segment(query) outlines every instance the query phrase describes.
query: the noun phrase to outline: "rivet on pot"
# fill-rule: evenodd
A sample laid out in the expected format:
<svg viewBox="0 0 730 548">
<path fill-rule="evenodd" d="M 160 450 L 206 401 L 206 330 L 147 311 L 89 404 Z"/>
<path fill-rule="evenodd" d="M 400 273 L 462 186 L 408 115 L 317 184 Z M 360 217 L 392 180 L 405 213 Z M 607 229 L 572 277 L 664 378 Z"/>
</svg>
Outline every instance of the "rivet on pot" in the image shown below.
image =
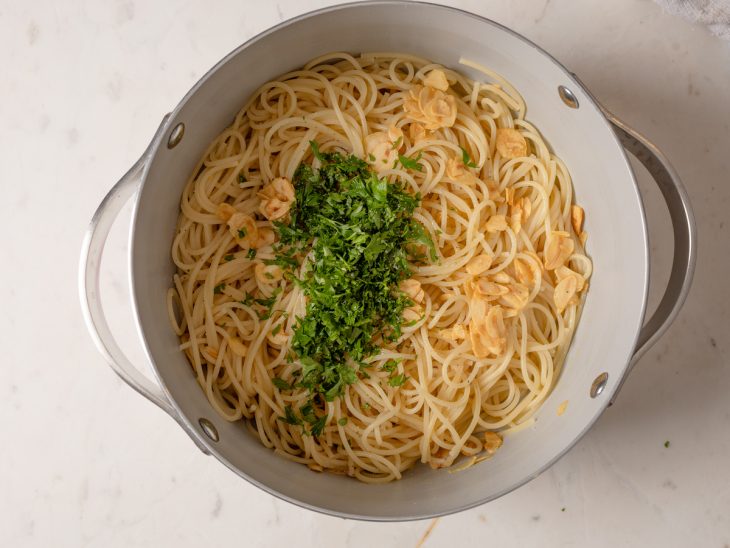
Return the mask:
<svg viewBox="0 0 730 548">
<path fill-rule="evenodd" d="M 169 136 L 167 145 L 168 149 L 172 149 L 180 143 L 184 135 L 185 126 L 181 121 L 173 128 Z"/>
<path fill-rule="evenodd" d="M 559 95 L 563 102 L 568 106 L 575 109 L 579 108 L 579 103 L 577 98 L 572 91 L 568 88 L 562 85 L 561 84 L 558 88 Z"/>
<path fill-rule="evenodd" d="M 605 388 L 608 380 L 608 373 L 604 372 L 595 378 L 591 386 L 590 393 L 591 397 L 595 398 L 601 394 Z"/>
<path fill-rule="evenodd" d="M 204 434 L 210 439 L 215 442 L 219 442 L 219 436 L 218 432 L 216 428 L 211 421 L 205 418 L 199 418 L 199 424 Z"/>
</svg>

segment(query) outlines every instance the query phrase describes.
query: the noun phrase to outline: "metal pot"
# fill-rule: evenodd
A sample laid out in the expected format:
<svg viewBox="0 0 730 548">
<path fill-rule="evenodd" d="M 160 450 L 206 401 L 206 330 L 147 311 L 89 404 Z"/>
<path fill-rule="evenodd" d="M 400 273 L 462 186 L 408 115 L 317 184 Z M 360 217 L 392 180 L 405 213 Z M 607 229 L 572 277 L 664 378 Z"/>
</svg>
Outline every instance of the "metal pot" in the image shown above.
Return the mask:
<svg viewBox="0 0 730 548">
<path fill-rule="evenodd" d="M 539 47 L 501 25 L 463 11 L 433 4 L 393 1 L 379 1 L 336 6 L 300 16 L 260 34 L 228 55 L 201 79 L 163 121 L 147 150 L 106 196 L 93 218 L 82 249 L 80 281 L 82 304 L 91 335 L 111 366 L 127 383 L 174 418 L 202 451 L 217 458 L 237 474 L 276 496 L 307 508 L 342 517 L 389 521 L 424 518 L 456 512 L 495 499 L 534 478 L 561 457 L 581 438 L 615 397 L 633 364 L 663 333 L 675 317 L 688 291 L 695 263 L 695 224 L 683 185 L 663 155 L 652 144 L 606 111 L 568 70 Z M 302 466 L 274 456 L 239 423 L 229 423 L 216 415 L 196 382 L 168 322 L 165 296 L 175 268 L 169 255 L 183 186 L 206 145 L 224 129 L 257 86 L 326 52 L 336 51 L 407 51 L 454 68 L 479 80 L 479 75 L 457 64 L 461 56 L 480 63 L 502 74 L 522 92 L 528 106 L 528 119 L 535 123 L 572 173 L 576 196 L 586 212 L 589 251 L 595 267 L 583 313 L 557 386 L 540 410 L 533 425 L 509 437 L 493 459 L 456 474 L 418 467 L 396 483 L 369 486 L 341 476 L 311 473 Z M 137 370 L 114 341 L 101 308 L 98 289 L 99 267 L 106 237 L 122 205 L 133 195 L 135 202 L 129 259 L 133 300 L 138 328 L 159 384 L 152 383 Z M 649 265 L 647 230 L 641 198 L 625 149 L 635 155 L 649 170 L 667 202 L 674 230 L 674 257 L 669 284 L 656 312 L 645 320 Z M 556 413 L 557 405 L 567 400 L 570 407 L 561 417 Z"/>
</svg>

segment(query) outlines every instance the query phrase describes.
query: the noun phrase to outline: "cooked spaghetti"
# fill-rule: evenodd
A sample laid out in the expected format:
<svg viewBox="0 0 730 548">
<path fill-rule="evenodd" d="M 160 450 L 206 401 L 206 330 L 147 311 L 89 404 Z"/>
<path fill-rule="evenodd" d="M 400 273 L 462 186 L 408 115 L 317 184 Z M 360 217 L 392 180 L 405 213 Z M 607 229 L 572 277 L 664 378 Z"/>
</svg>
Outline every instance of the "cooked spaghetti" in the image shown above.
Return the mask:
<svg viewBox="0 0 730 548">
<path fill-rule="evenodd" d="M 461 73 L 407 54 L 367 53 L 356 57 L 336 52 L 313 60 L 303 68 L 262 85 L 237 115 L 234 122 L 209 145 L 183 192 L 172 256 L 178 270 L 168 294 L 168 314 L 198 381 L 215 410 L 228 421 L 242 420 L 267 448 L 310 469 L 349 475 L 366 482 L 390 482 L 420 461 L 435 468 L 451 466 L 461 455 L 473 461 L 490 455 L 502 444 L 503 434 L 527 425 L 557 381 L 593 267 L 584 251 L 583 210 L 574 204 L 570 174 L 525 116 L 526 103 L 507 81 L 480 65 L 462 60 L 463 64 L 482 73 L 487 83 L 470 80 Z M 378 217 L 377 231 L 348 224 L 364 246 L 340 276 L 318 269 L 328 260 L 345 261 L 336 240 L 346 222 L 355 223 L 360 211 L 350 195 L 357 183 L 377 187 L 404 206 L 385 216 L 402 224 L 387 225 Z M 356 287 L 349 293 L 346 310 L 369 310 L 362 320 L 354 319 L 346 332 L 342 321 L 331 321 L 324 297 Z M 379 295 L 392 295 L 392 302 L 362 297 L 369 276 L 381 276 Z M 389 244 L 393 257 L 407 257 L 400 270 L 381 267 Z M 306 187 L 328 177 L 345 173 L 334 187 Z M 311 336 L 303 331 L 318 320 L 320 338 L 314 351 Z M 304 196 L 321 199 L 307 210 Z M 358 337 L 356 345 L 340 333 Z M 339 230 L 327 233 L 328 222 Z"/>
</svg>

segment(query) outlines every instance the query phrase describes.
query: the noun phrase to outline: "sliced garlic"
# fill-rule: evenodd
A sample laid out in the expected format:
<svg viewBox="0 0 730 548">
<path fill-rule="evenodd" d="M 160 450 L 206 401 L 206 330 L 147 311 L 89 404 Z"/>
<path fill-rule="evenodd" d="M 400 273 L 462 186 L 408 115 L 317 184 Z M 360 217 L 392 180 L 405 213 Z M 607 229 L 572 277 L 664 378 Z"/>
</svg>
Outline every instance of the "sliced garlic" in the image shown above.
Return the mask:
<svg viewBox="0 0 730 548">
<path fill-rule="evenodd" d="M 476 185 L 478 181 L 478 177 L 467 168 L 464 165 L 462 160 L 452 157 L 447 160 L 445 173 L 448 178 L 452 180 L 466 185 L 472 187 Z"/>
<path fill-rule="evenodd" d="M 479 332 L 475 321 L 470 322 L 469 331 L 470 340 L 473 354 L 478 358 L 484 358 L 488 356 L 490 352 L 485 342 Z"/>
<path fill-rule="evenodd" d="M 434 88 L 443 92 L 447 91 L 449 87 L 449 83 L 444 72 L 439 69 L 432 69 L 426 76 L 423 81 L 425 85 Z"/>
<path fill-rule="evenodd" d="M 247 249 L 251 247 L 253 243 L 257 242 L 258 238 L 258 230 L 254 218 L 249 215 L 242 213 L 235 213 L 228 219 L 227 223 L 231 234 L 240 247 Z"/>
<path fill-rule="evenodd" d="M 257 195 L 261 200 L 259 211 L 269 220 L 278 220 L 284 218 L 288 213 L 295 199 L 295 193 L 294 188 L 290 181 L 284 177 L 280 177 L 275 179 L 265 186 Z"/>
<path fill-rule="evenodd" d="M 466 266 L 466 270 L 470 275 L 475 276 L 480 274 L 485 271 L 489 269 L 491 265 L 493 260 L 493 256 L 484 253 L 475 257 L 469 261 Z"/>
<path fill-rule="evenodd" d="M 422 124 L 426 130 L 434 130 L 446 127 L 451 127 L 455 124 L 457 109 L 456 98 L 442 91 L 429 86 L 414 85 L 406 94 L 404 101 L 404 111 L 409 118 Z"/>
<path fill-rule="evenodd" d="M 581 235 L 583 228 L 585 214 L 583 208 L 577 205 L 571 205 L 571 223 L 575 233 L 579 236 Z"/>
<path fill-rule="evenodd" d="M 423 316 L 423 307 L 416 305 L 405 309 L 402 314 L 403 321 L 406 323 L 416 322 L 420 320 Z"/>
<path fill-rule="evenodd" d="M 496 232 L 505 231 L 508 227 L 506 220 L 505 215 L 498 214 L 500 215 L 492 215 L 487 221 L 485 225 L 485 230 L 488 232 Z"/>
<path fill-rule="evenodd" d="M 276 241 L 276 235 L 273 229 L 267 227 L 263 227 L 258 230 L 258 236 L 255 247 L 260 248 L 268 246 L 272 244 Z"/>
<path fill-rule="evenodd" d="M 475 289 L 477 294 L 489 297 L 497 297 L 505 295 L 509 293 L 509 288 L 505 286 L 483 278 L 478 280 Z"/>
<path fill-rule="evenodd" d="M 545 247 L 544 260 L 544 265 L 547 270 L 553 270 L 563 265 L 573 252 L 574 248 L 574 243 L 567 232 L 557 231 L 553 231 L 550 236 Z"/>
<path fill-rule="evenodd" d="M 516 278 L 519 282 L 525 285 L 531 285 L 534 281 L 534 275 L 532 270 L 526 260 L 516 258 L 513 263 L 515 268 Z"/>
<path fill-rule="evenodd" d="M 515 191 L 514 187 L 507 186 L 504 191 L 505 193 L 505 199 L 506 203 L 510 205 L 514 205 L 514 197 Z"/>
<path fill-rule="evenodd" d="M 401 282 L 399 288 L 412 300 L 417 303 L 422 303 L 425 297 L 425 293 L 419 281 L 415 279 L 411 278 Z"/>
<path fill-rule="evenodd" d="M 495 432 L 488 431 L 484 433 L 484 450 L 490 455 L 494 454 L 503 444 L 503 438 L 499 434 Z"/>
<path fill-rule="evenodd" d="M 476 357 L 481 358 L 485 357 L 491 354 L 500 355 L 505 352 L 507 344 L 506 331 L 506 327 L 504 322 L 502 306 L 494 305 L 489 307 L 487 314 L 483 317 L 473 315 L 469 328 L 472 349 Z"/>
<path fill-rule="evenodd" d="M 227 221 L 238 211 L 234 207 L 227 203 L 223 202 L 217 206 L 216 213 L 217 217 L 223 221 Z"/>
<path fill-rule="evenodd" d="M 511 209 L 510 220 L 510 224 L 512 229 L 515 233 L 519 233 L 523 224 L 525 224 L 531 213 L 532 204 L 528 197 L 523 197 L 518 200 L 513 202 L 514 204 Z"/>
<path fill-rule="evenodd" d="M 230 337 L 228 340 L 228 344 L 232 352 L 236 355 L 241 357 L 245 357 L 248 351 L 248 347 L 237 337 Z"/>
<path fill-rule="evenodd" d="M 504 295 L 502 297 L 500 302 L 504 303 L 507 306 L 517 312 L 523 309 L 528 303 L 530 291 L 527 287 L 518 283 L 516 283 L 509 286 L 509 291 Z"/>
<path fill-rule="evenodd" d="M 267 265 L 261 262 L 257 262 L 254 269 L 255 277 L 260 286 L 269 286 L 281 280 L 283 276 L 283 271 L 278 265 Z"/>
<path fill-rule="evenodd" d="M 510 284 L 514 282 L 513 278 L 503 270 L 494 274 L 492 278 L 495 281 L 502 284 Z"/>
<path fill-rule="evenodd" d="M 496 143 L 497 152 L 504 158 L 511 159 L 527 156 L 527 142 L 524 136 L 518 130 L 511 128 L 497 128 Z"/>
<path fill-rule="evenodd" d="M 558 312 L 562 313 L 570 302 L 577 290 L 577 281 L 575 276 L 569 276 L 562 279 L 557 285 L 554 290 L 553 297 L 554 295 L 554 301 Z"/>
<path fill-rule="evenodd" d="M 398 159 L 398 149 L 402 142 L 403 134 L 401 129 L 391 125 L 388 131 L 373 132 L 365 137 L 365 150 L 367 154 L 368 160 L 372 166 L 378 173 L 393 168 Z"/>
<path fill-rule="evenodd" d="M 467 336 L 467 332 L 465 327 L 463 324 L 455 323 L 451 328 L 440 330 L 438 333 L 438 337 L 442 339 L 455 342 L 460 340 L 464 340 Z"/>
<path fill-rule="evenodd" d="M 418 143 L 427 139 L 430 137 L 430 132 L 425 129 L 420 123 L 416 122 L 412 122 L 409 126 L 409 138 L 412 145 L 418 144 Z"/>
<path fill-rule="evenodd" d="M 585 285 L 585 278 L 580 274 L 565 266 L 561 266 L 555 269 L 555 274 L 556 278 L 559 282 L 566 278 L 571 276 L 576 278 L 576 292 L 581 292 Z"/>
</svg>

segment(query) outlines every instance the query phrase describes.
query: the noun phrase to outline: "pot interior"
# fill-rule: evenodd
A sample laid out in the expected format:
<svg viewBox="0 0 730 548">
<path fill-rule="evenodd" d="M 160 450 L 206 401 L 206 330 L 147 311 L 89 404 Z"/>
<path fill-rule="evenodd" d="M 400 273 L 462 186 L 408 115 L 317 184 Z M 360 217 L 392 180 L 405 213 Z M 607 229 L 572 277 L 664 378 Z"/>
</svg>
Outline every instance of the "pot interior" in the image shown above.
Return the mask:
<svg viewBox="0 0 730 548">
<path fill-rule="evenodd" d="M 255 484 L 297 504 L 342 516 L 386 520 L 419 518 L 457 511 L 492 499 L 535 477 L 576 442 L 606 407 L 630 359 L 643 318 L 647 285 L 647 240 L 641 200 L 628 162 L 605 118 L 568 72 L 535 46 L 497 24 L 454 9 L 426 4 L 379 2 L 326 9 L 279 25 L 236 50 L 204 77 L 179 104 L 170 118 L 168 135 L 179 121 L 185 124 L 184 138 L 174 149 L 167 149 L 167 133 L 157 146 L 138 197 L 131 240 L 131 276 L 140 332 L 162 385 L 181 414 L 220 460 Z M 169 256 L 183 187 L 209 142 L 226 127 L 257 86 L 330 51 L 391 51 L 412 53 L 441 63 L 479 80 L 484 77 L 457 62 L 464 56 L 504 75 L 522 94 L 527 104 L 527 119 L 534 123 L 571 172 L 577 199 L 586 211 L 587 249 L 595 265 L 582 317 L 557 386 L 536 416 L 534 424 L 509 437 L 493 458 L 457 474 L 418 466 L 397 483 L 367 486 L 347 477 L 313 473 L 302 466 L 275 456 L 247 431 L 243 424 L 224 421 L 212 409 L 198 385 L 168 323 L 165 297 L 175 269 Z M 198 419 L 206 418 L 217 428 L 221 441 L 211 442 L 201 432 Z M 579 109 L 567 107 L 557 91 L 560 85 L 568 86 L 578 100 Z M 592 381 L 604 372 L 609 376 L 603 392 L 596 399 L 590 396 Z M 556 409 L 563 402 L 568 401 L 565 413 L 558 417 Z"/>
</svg>

